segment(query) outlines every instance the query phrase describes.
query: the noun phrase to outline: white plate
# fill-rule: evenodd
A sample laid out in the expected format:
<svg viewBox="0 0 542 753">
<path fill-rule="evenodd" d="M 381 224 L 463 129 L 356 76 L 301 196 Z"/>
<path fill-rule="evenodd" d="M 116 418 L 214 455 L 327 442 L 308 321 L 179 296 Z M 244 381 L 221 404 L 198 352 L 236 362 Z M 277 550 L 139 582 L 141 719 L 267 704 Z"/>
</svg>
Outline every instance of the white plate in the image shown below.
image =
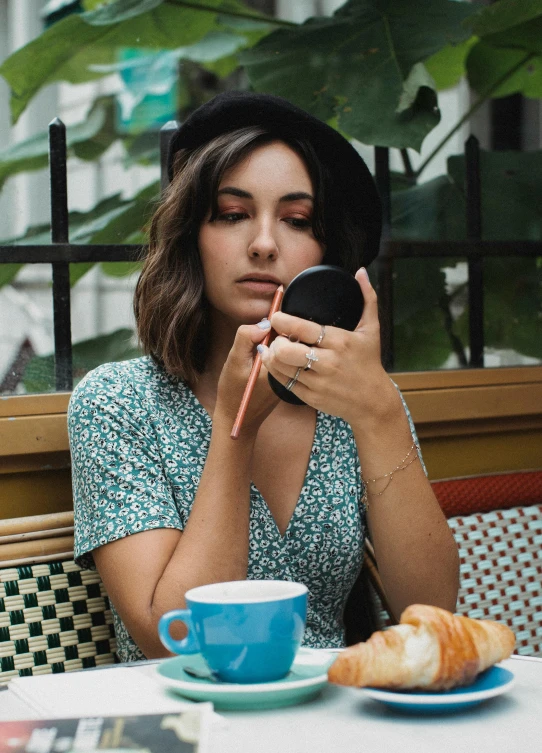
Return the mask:
<svg viewBox="0 0 542 753">
<path fill-rule="evenodd" d="M 440 713 L 459 710 L 470 707 L 506 692 L 514 685 L 514 674 L 503 667 L 493 666 L 478 676 L 473 684 L 468 686 L 447 691 L 432 692 L 426 691 L 394 691 L 377 688 L 362 688 L 364 694 L 374 699 L 401 710 L 419 713 Z"/>
<path fill-rule="evenodd" d="M 336 654 L 316 649 L 301 648 L 287 677 L 273 682 L 253 684 L 242 684 L 218 682 L 191 677 L 184 672 L 185 666 L 198 670 L 209 671 L 201 654 L 181 655 L 163 662 L 157 668 L 157 673 L 169 689 L 185 697 L 198 701 L 211 701 L 217 709 L 265 709 L 297 704 L 315 697 L 327 683 L 327 670 L 335 659 Z"/>
</svg>

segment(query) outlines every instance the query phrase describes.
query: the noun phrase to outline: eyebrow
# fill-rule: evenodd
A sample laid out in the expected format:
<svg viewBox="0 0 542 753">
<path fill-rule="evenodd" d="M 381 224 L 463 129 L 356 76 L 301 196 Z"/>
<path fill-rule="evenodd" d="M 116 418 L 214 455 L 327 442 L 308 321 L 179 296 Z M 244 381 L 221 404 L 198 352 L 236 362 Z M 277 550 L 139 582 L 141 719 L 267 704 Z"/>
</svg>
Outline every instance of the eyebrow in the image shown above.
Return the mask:
<svg viewBox="0 0 542 753">
<path fill-rule="evenodd" d="M 227 186 L 218 190 L 217 195 L 222 195 L 226 194 L 236 196 L 240 198 L 253 199 L 253 195 L 246 191 L 232 186 Z M 314 202 L 314 198 L 311 194 L 300 191 L 286 194 L 279 199 L 280 202 L 290 202 L 305 199 Z"/>
</svg>

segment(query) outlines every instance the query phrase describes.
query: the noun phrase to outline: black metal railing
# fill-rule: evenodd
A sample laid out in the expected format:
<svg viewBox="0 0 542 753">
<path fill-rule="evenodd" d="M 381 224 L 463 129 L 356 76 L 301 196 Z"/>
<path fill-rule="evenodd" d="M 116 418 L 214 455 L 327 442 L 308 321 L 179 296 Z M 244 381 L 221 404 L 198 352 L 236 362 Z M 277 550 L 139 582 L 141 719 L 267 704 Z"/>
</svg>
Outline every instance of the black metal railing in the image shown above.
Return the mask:
<svg viewBox="0 0 542 753">
<path fill-rule="evenodd" d="M 378 259 L 377 276 L 378 293 L 382 311 L 387 318 L 382 327 L 388 332 L 387 367 L 393 369 L 393 281 L 394 259 L 434 257 L 464 257 L 468 263 L 468 282 L 470 367 L 484 367 L 484 311 L 483 300 L 484 258 L 507 256 L 542 257 L 542 241 L 481 241 L 482 228 L 480 155 L 478 140 L 471 135 L 466 143 L 465 153 L 466 211 L 467 239 L 462 241 L 407 241 L 391 239 L 391 187 L 388 148 L 375 147 L 375 178 L 383 203 L 384 225 L 381 249 Z M 56 391 L 70 391 L 73 385 L 69 269 L 70 263 L 135 261 L 142 257 L 141 246 L 128 244 L 110 245 L 72 244 L 69 240 L 65 126 L 58 118 L 49 124 L 49 149 L 51 204 L 51 244 L 0 246 L 0 263 L 31 264 L 51 264 L 53 279 L 53 304 L 55 379 Z M 161 187 L 167 186 L 166 156 L 170 137 L 177 124 L 172 121 L 163 127 L 160 134 L 161 170 Z"/>
</svg>

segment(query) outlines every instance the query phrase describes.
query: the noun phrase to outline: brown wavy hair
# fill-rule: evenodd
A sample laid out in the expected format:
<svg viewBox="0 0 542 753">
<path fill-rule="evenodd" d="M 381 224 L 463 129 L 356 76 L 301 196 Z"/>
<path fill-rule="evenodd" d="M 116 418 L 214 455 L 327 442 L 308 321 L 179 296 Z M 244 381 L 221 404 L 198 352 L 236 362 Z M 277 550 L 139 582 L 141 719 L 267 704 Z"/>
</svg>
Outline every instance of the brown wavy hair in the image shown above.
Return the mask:
<svg viewBox="0 0 542 753">
<path fill-rule="evenodd" d="M 194 384 L 205 367 L 209 345 L 208 304 L 204 294 L 204 276 L 198 248 L 198 238 L 200 227 L 210 209 L 210 222 L 218 216 L 217 193 L 224 173 L 237 165 L 256 149 L 264 144 L 277 140 L 277 136 L 256 125 L 223 134 L 194 150 L 180 150 L 176 156 L 173 177 L 151 221 L 148 253 L 134 294 L 134 310 L 139 339 L 143 350 L 171 374 Z M 326 249 L 324 263 L 337 264 L 354 273 L 360 265 L 365 241 L 363 229 L 346 217 L 329 216 L 325 193 L 326 187 L 331 184 L 331 176 L 327 175 L 310 142 L 302 137 L 282 138 L 301 158 L 306 166 L 314 189 L 313 234 Z"/>
</svg>

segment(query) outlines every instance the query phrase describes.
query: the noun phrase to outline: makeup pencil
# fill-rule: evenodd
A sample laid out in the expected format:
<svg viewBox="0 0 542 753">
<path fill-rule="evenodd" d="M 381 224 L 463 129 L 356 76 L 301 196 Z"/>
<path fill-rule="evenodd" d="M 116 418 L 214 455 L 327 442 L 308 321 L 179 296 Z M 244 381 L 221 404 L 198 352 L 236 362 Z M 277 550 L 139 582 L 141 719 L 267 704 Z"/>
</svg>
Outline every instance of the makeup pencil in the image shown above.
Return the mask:
<svg viewBox="0 0 542 753">
<path fill-rule="evenodd" d="M 253 365 L 248 379 L 235 422 L 230 435 L 231 439 L 238 439 L 242 424 L 260 371 L 262 362 L 260 354 L 258 352 L 254 359 Z M 277 289 L 274 296 L 268 316 L 270 320 L 272 315 L 278 311 L 280 307 L 284 290 L 281 284 Z M 271 335 L 271 329 L 261 342 L 264 345 L 268 345 Z"/>
</svg>

